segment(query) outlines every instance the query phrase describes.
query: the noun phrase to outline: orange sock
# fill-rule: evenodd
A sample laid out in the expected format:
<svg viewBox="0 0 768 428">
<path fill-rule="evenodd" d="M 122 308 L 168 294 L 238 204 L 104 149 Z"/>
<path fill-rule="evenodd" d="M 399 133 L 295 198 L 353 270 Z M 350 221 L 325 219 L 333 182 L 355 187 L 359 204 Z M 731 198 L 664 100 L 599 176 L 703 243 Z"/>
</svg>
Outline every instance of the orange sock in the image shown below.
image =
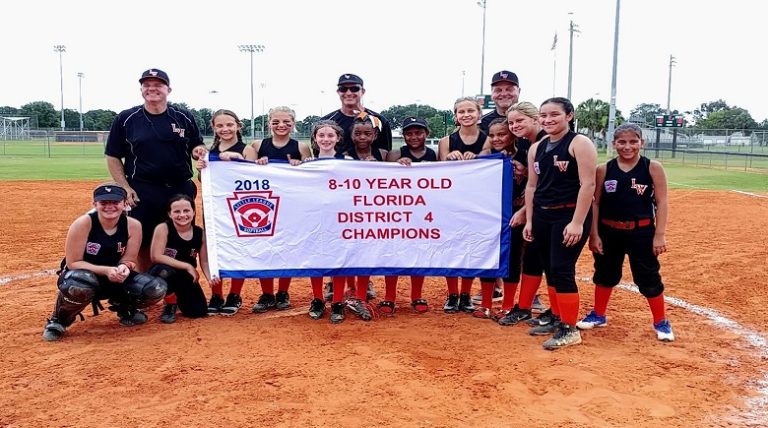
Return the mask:
<svg viewBox="0 0 768 428">
<path fill-rule="evenodd" d="M 578 317 L 579 307 L 579 295 L 577 291 L 576 293 L 557 293 L 557 300 L 562 322 L 571 326 L 575 326 Z"/>
<path fill-rule="evenodd" d="M 243 278 L 238 278 L 236 279 L 232 279 L 231 282 L 229 294 L 236 294 L 238 295 L 241 294 L 242 289 L 245 281 Z"/>
<path fill-rule="evenodd" d="M 367 297 L 368 283 L 370 279 L 370 276 L 357 276 L 356 285 L 356 297 L 363 302 L 367 301 Z"/>
<path fill-rule="evenodd" d="M 342 276 L 340 277 L 332 277 L 333 287 L 333 294 L 332 303 L 339 303 L 343 302 L 344 296 L 344 290 L 347 283 L 347 277 Z"/>
<path fill-rule="evenodd" d="M 385 286 L 385 296 L 384 300 L 394 302 L 396 298 L 397 285 L 398 281 L 398 276 L 390 276 L 384 276 Z"/>
<path fill-rule="evenodd" d="M 531 309 L 533 300 L 540 285 L 542 280 L 542 276 L 534 276 L 523 274 L 521 277 L 520 289 L 519 306 L 522 309 Z M 505 290 L 505 300 L 507 294 Z"/>
<path fill-rule="evenodd" d="M 558 295 L 555 287 L 549 286 L 547 287 L 548 297 L 549 297 L 551 310 L 553 314 L 558 316 L 560 315 L 560 311 L 558 303 Z"/>
<path fill-rule="evenodd" d="M 425 278 L 424 276 L 411 276 L 411 301 L 417 300 L 422 298 L 422 291 Z"/>
<path fill-rule="evenodd" d="M 262 291 L 263 294 L 274 294 L 274 278 L 260 278 L 260 284 Z"/>
<path fill-rule="evenodd" d="M 449 295 L 450 294 L 457 294 L 459 293 L 458 282 L 458 277 L 446 277 L 447 286 Z"/>
<path fill-rule="evenodd" d="M 504 283 L 503 299 L 502 306 L 502 310 L 506 311 L 511 310 L 514 306 L 514 301 L 518 286 L 518 283 Z M 530 304 L 529 306 L 528 310 L 530 308 Z"/>
<path fill-rule="evenodd" d="M 492 302 L 493 292 L 495 288 L 495 282 L 481 282 L 481 290 L 482 302 L 481 304 L 482 308 L 488 309 L 492 308 Z"/>
<path fill-rule="evenodd" d="M 323 286 L 323 277 L 311 277 L 310 280 L 312 290 L 313 298 L 318 299 L 324 299 Z"/>
<path fill-rule="evenodd" d="M 467 294 L 471 292 L 471 288 L 474 281 L 474 278 L 461 278 L 461 287 L 460 291 L 463 295 L 463 293 L 467 293 Z"/>
<path fill-rule="evenodd" d="M 594 310 L 597 316 L 605 316 L 606 311 L 608 303 L 612 293 L 613 287 L 607 287 L 595 284 L 595 296 Z"/>
<path fill-rule="evenodd" d="M 219 282 L 218 285 L 213 285 L 211 286 L 212 294 L 213 295 L 223 296 L 223 287 L 221 282 Z M 234 281 L 234 280 L 235 279 L 231 280 Z"/>
<path fill-rule="evenodd" d="M 654 324 L 656 324 L 665 319 L 665 306 L 664 297 L 663 293 L 653 298 L 648 298 L 647 300 L 651 310 Z"/>
<path fill-rule="evenodd" d="M 292 278 L 279 278 L 278 281 L 278 291 L 288 291 Z"/>
<path fill-rule="evenodd" d="M 175 294 L 174 292 L 174 294 L 166 295 L 164 298 L 164 303 L 167 304 L 176 304 L 177 302 L 177 298 Z"/>
</svg>

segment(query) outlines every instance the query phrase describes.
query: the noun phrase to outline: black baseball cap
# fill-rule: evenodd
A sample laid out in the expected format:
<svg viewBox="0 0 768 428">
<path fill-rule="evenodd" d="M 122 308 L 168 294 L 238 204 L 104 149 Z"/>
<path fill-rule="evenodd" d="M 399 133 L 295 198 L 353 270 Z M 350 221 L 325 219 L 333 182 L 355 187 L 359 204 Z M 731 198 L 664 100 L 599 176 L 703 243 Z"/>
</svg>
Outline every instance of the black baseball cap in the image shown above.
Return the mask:
<svg viewBox="0 0 768 428">
<path fill-rule="evenodd" d="M 358 76 L 354 74 L 343 74 L 339 77 L 338 84 L 339 86 L 345 84 L 356 84 L 362 86 L 363 86 L 363 80 Z"/>
<path fill-rule="evenodd" d="M 402 132 L 409 128 L 416 126 L 421 127 L 428 130 L 429 129 L 426 121 L 423 119 L 415 117 L 408 117 L 403 120 L 402 126 Z"/>
<path fill-rule="evenodd" d="M 139 80 L 140 83 L 143 83 L 143 81 L 150 78 L 154 78 L 163 81 L 166 85 L 170 86 L 170 81 L 167 73 L 159 69 L 153 68 L 154 69 L 149 69 L 143 72 L 141 77 Z"/>
<path fill-rule="evenodd" d="M 518 76 L 514 72 L 503 70 L 502 71 L 495 73 L 492 78 L 491 86 L 492 86 L 500 82 L 507 82 L 519 86 Z"/>
<path fill-rule="evenodd" d="M 127 198 L 127 194 L 125 190 L 121 187 L 117 185 L 109 184 L 99 185 L 93 192 L 93 197 L 94 201 L 122 201 Z"/>
</svg>

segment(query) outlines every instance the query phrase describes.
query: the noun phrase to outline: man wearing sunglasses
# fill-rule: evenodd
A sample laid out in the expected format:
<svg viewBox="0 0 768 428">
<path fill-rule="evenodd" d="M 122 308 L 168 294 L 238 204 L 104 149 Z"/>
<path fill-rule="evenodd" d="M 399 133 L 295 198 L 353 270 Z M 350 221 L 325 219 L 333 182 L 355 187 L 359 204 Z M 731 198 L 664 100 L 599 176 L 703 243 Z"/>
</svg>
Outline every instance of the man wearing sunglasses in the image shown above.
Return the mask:
<svg viewBox="0 0 768 428">
<path fill-rule="evenodd" d="M 381 123 L 377 138 L 373 144 L 373 148 L 383 149 L 390 152 L 392 148 L 392 135 L 389 122 L 381 115 L 362 106 L 362 98 L 365 93 L 365 89 L 363 86 L 363 80 L 358 76 L 354 74 L 344 74 L 339 77 L 338 83 L 337 92 L 341 101 L 341 108 L 323 117 L 323 119 L 329 119 L 335 121 L 344 131 L 344 138 L 342 152 L 352 149 L 353 145 L 351 135 L 351 130 L 354 119 L 360 112 L 364 111 L 369 114 L 380 119 Z"/>
</svg>

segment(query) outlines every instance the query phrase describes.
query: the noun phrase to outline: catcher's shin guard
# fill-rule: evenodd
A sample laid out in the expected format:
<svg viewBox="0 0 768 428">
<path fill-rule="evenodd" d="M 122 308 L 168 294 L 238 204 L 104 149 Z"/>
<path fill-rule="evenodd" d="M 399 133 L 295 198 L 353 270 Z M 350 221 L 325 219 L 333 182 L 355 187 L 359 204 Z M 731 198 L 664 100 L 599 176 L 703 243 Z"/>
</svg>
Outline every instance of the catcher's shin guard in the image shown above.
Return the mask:
<svg viewBox="0 0 768 428">
<path fill-rule="evenodd" d="M 77 269 L 67 271 L 60 276 L 57 284 L 59 291 L 52 317 L 65 327 L 67 327 L 73 323 L 78 314 L 90 304 L 96 294 L 99 287 L 99 282 L 97 276 L 89 270 Z"/>
<path fill-rule="evenodd" d="M 149 307 L 156 304 L 163 299 L 166 293 L 168 286 L 164 279 L 144 273 L 140 273 L 127 280 L 124 285 L 124 289 L 127 295 L 127 303 L 130 309 L 141 309 Z"/>
</svg>

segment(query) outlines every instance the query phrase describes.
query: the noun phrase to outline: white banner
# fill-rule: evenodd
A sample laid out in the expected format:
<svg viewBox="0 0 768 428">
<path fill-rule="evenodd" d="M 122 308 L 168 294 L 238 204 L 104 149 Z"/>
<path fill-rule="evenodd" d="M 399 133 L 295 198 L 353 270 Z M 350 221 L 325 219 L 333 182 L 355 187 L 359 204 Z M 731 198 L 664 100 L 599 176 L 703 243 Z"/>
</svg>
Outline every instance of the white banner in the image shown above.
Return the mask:
<svg viewBox="0 0 768 428">
<path fill-rule="evenodd" d="M 202 171 L 204 214 L 211 272 L 225 278 L 294 277 L 357 275 L 400 275 L 505 277 L 508 269 L 512 184 L 511 163 L 497 156 L 468 161 L 414 163 L 411 167 L 396 163 L 325 159 L 306 162 L 297 167 L 276 161 L 263 165 L 242 161 L 220 161 L 212 155 L 207 168 Z"/>
</svg>

